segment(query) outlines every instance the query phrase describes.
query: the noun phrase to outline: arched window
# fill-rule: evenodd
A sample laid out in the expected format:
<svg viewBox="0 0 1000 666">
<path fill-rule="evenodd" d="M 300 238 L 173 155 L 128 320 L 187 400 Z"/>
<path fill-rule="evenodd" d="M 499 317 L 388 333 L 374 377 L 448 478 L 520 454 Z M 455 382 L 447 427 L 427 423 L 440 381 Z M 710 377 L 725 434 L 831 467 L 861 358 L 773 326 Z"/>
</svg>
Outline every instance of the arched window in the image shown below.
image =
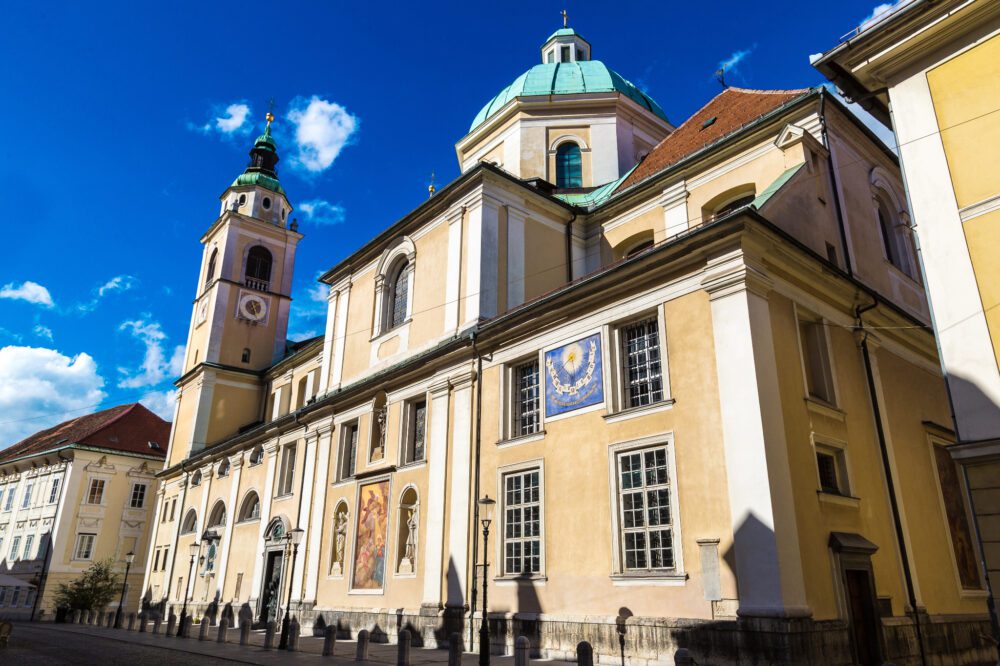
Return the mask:
<svg viewBox="0 0 1000 666">
<path fill-rule="evenodd" d="M 224 459 L 220 464 L 217 471 L 217 476 L 221 478 L 228 476 L 230 471 L 230 463 L 228 459 Z"/>
<path fill-rule="evenodd" d="M 207 287 L 211 282 L 215 276 L 217 257 L 218 253 L 217 249 L 213 249 L 212 253 L 210 257 L 205 277 L 205 286 Z"/>
<path fill-rule="evenodd" d="M 577 188 L 582 187 L 582 159 L 580 147 L 576 143 L 568 142 L 558 146 L 556 153 L 556 187 L 561 188 Z"/>
<path fill-rule="evenodd" d="M 878 223 L 886 258 L 891 264 L 911 277 L 915 279 L 916 272 L 914 268 L 914 263 L 906 236 L 907 232 L 904 225 L 898 220 L 898 216 L 892 213 L 892 209 L 883 197 L 876 197 Z"/>
<path fill-rule="evenodd" d="M 409 262 L 404 260 L 399 262 L 390 275 L 387 308 L 387 329 L 394 328 L 404 323 L 408 316 Z"/>
<path fill-rule="evenodd" d="M 717 208 L 714 212 L 714 217 L 718 218 L 723 216 L 738 209 L 748 205 L 754 201 L 755 195 L 751 193 L 732 200 Z"/>
<path fill-rule="evenodd" d="M 253 449 L 250 454 L 249 461 L 250 466 L 255 465 L 262 463 L 264 459 L 264 452 L 263 447 L 259 445 Z"/>
<path fill-rule="evenodd" d="M 643 252 L 648 249 L 653 247 L 655 241 L 651 240 L 647 240 L 642 242 L 628 250 L 625 256 L 627 258 L 635 256 Z"/>
<path fill-rule="evenodd" d="M 245 522 L 259 519 L 260 515 L 260 502 L 257 493 L 253 491 L 249 491 L 242 502 L 238 519 L 238 522 Z"/>
<path fill-rule="evenodd" d="M 245 285 L 251 288 L 264 291 L 268 290 L 272 266 L 272 256 L 270 252 L 262 246 L 258 245 L 251 248 L 247 256 L 245 276 Z"/>
<path fill-rule="evenodd" d="M 202 474 L 200 470 L 198 470 L 192 475 L 190 483 L 191 486 L 194 487 L 200 486 L 202 479 Z"/>
<path fill-rule="evenodd" d="M 226 508 L 224 502 L 220 500 L 215 505 L 213 508 L 208 521 L 207 528 L 221 527 L 225 525 L 226 521 Z"/>
<path fill-rule="evenodd" d="M 187 534 L 195 532 L 197 529 L 197 512 L 192 507 L 186 514 L 181 527 L 181 534 Z"/>
</svg>

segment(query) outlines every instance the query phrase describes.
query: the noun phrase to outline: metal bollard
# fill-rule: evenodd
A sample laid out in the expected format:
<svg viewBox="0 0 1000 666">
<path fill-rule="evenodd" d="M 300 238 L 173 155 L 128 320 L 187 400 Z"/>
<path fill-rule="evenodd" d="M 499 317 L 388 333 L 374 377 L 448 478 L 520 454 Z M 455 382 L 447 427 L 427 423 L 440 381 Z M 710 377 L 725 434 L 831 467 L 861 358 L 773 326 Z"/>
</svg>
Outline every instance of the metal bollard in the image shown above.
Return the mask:
<svg viewBox="0 0 1000 666">
<path fill-rule="evenodd" d="M 529 640 L 524 636 L 518 636 L 515 642 L 515 666 L 529 666 L 530 660 L 529 652 L 530 648 Z"/>
<path fill-rule="evenodd" d="M 204 621 L 200 625 L 199 630 L 198 641 L 205 641 L 208 636 L 209 623 Z"/>
<path fill-rule="evenodd" d="M 136 613 L 132 612 L 133 613 L 129 613 L 128 618 L 127 631 L 132 632 L 135 628 L 136 617 Z"/>
<path fill-rule="evenodd" d="M 334 655 L 336 640 L 336 627 L 332 625 L 328 625 L 325 629 L 322 656 L 327 657 Z"/>
<path fill-rule="evenodd" d="M 576 652 L 578 666 L 593 666 L 593 649 L 590 643 L 586 641 L 582 641 L 577 645 Z"/>
<path fill-rule="evenodd" d="M 454 632 L 449 635 L 449 647 L 448 666 L 461 666 L 463 650 L 462 639 L 461 633 Z"/>
<path fill-rule="evenodd" d="M 222 618 L 218 625 L 218 632 L 217 643 L 227 643 L 228 618 Z"/>
<path fill-rule="evenodd" d="M 266 626 L 263 648 L 265 650 L 269 650 L 273 648 L 276 627 L 276 623 L 273 621 L 269 621 Z"/>
<path fill-rule="evenodd" d="M 240 634 L 239 643 L 241 646 L 245 646 L 249 645 L 250 634 L 251 630 L 251 622 L 245 619 L 240 622 Z"/>
<path fill-rule="evenodd" d="M 366 661 L 368 657 L 369 637 L 369 632 L 365 629 L 361 629 L 357 635 L 357 647 L 355 661 Z"/>
<path fill-rule="evenodd" d="M 298 646 L 300 630 L 300 624 L 294 616 L 289 623 L 289 633 L 287 649 L 289 651 L 298 651 Z"/>
<path fill-rule="evenodd" d="M 405 629 L 399 630 L 397 649 L 397 666 L 409 666 L 411 641 L 411 636 L 409 631 Z"/>
<path fill-rule="evenodd" d="M 695 662 L 693 657 L 687 648 L 680 648 L 676 650 L 674 657 L 674 662 L 675 666 L 694 666 Z"/>
</svg>

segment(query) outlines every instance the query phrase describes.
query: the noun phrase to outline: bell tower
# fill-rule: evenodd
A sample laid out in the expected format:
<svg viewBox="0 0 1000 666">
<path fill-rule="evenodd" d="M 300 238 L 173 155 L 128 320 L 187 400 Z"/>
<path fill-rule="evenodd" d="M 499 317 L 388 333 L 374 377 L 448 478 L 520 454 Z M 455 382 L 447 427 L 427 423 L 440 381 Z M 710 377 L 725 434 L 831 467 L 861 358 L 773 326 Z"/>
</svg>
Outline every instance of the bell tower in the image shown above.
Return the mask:
<svg viewBox="0 0 1000 666">
<path fill-rule="evenodd" d="M 173 465 L 210 444 L 237 432 L 242 427 L 259 420 L 264 386 L 258 372 L 270 366 L 284 354 L 290 306 L 295 250 L 301 237 L 290 217 L 292 208 L 279 181 L 276 167 L 280 157 L 270 127 L 275 117 L 269 112 L 264 133 L 254 141 L 248 166 L 222 194 L 219 216 L 202 236 L 203 254 L 195 296 L 182 376 L 177 383 L 179 391 L 167 465 Z"/>
</svg>

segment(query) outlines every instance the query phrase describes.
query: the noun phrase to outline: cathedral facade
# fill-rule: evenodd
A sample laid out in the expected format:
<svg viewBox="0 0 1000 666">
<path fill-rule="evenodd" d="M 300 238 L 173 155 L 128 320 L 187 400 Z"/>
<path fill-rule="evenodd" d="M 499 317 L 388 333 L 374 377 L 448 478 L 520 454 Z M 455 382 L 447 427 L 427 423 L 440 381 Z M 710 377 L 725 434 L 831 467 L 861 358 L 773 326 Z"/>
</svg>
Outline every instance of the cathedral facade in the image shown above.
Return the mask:
<svg viewBox="0 0 1000 666">
<path fill-rule="evenodd" d="M 418 646 L 445 645 L 452 631 L 477 650 L 485 597 L 491 650 L 508 654 L 519 634 L 541 655 L 572 658 L 578 641 L 589 640 L 602 658 L 664 664 L 683 646 L 702 663 L 917 663 L 938 653 L 966 665 L 988 658 L 985 594 L 957 474 L 946 450 L 955 440 L 896 157 L 824 89 L 765 91 L 728 88 L 676 127 L 653 99 L 597 59 L 580 33 L 564 27 L 543 43 L 540 60 L 484 106 L 455 148 L 463 174 L 320 277 L 330 290 L 324 336 L 292 344 L 285 340 L 298 232 L 277 173 L 278 148 L 268 129 L 253 145 L 250 165 L 222 195 L 219 215 L 202 237 L 203 259 L 144 585 L 147 605 L 200 616 L 242 609 L 261 624 L 293 614 L 308 631 L 334 624 L 345 638 L 364 628 L 391 642 L 406 627 Z"/>
</svg>

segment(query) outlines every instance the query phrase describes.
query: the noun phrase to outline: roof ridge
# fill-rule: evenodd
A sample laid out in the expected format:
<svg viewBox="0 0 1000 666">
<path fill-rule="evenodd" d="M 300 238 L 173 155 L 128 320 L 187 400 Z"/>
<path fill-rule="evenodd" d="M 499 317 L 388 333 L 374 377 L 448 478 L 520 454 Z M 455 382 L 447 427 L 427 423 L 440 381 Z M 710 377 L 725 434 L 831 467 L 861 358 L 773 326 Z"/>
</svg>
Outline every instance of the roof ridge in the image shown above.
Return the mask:
<svg viewBox="0 0 1000 666">
<path fill-rule="evenodd" d="M 733 86 L 729 86 L 723 92 L 729 91 L 729 90 L 746 93 L 757 94 L 801 94 L 809 92 L 814 89 L 811 87 L 805 88 L 783 89 L 752 89 Z"/>
<path fill-rule="evenodd" d="M 80 439 L 91 436 L 112 425 L 134 410 L 140 403 L 137 402 L 133 403 L 127 403 L 123 405 L 119 405 L 109 408 L 108 411 L 122 407 L 126 407 L 126 408 L 109 420 L 104 422 L 100 425 L 81 437 Z"/>
</svg>

